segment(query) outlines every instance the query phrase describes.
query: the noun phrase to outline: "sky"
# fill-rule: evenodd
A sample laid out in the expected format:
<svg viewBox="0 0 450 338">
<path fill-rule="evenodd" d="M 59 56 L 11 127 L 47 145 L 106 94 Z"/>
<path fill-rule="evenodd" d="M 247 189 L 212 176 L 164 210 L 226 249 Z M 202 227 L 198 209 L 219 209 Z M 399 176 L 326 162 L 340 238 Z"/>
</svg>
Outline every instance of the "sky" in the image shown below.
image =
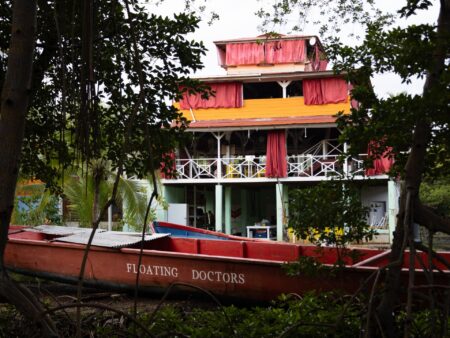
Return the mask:
<svg viewBox="0 0 450 338">
<path fill-rule="evenodd" d="M 225 70 L 218 65 L 216 51 L 213 41 L 224 40 L 245 37 L 254 37 L 262 33 L 258 30 L 261 20 L 254 14 L 263 4 L 270 4 L 273 0 L 199 0 L 199 4 L 206 4 L 208 10 L 214 11 L 219 14 L 220 19 L 215 21 L 212 25 L 207 25 L 209 15 L 205 14 L 198 30 L 190 38 L 203 42 L 208 51 L 203 58 L 204 68 L 194 75 L 203 76 L 221 75 L 225 74 Z M 394 74 L 385 74 L 380 76 L 375 76 L 372 80 L 376 93 L 383 97 L 405 91 L 411 94 L 420 94 L 422 90 L 423 80 L 415 80 L 410 84 L 402 84 L 400 78 Z M 158 14 L 170 16 L 175 12 L 183 10 L 184 0 L 165 0 L 160 6 L 150 5 L 148 10 Z M 415 16 L 407 20 L 397 20 L 397 24 L 401 26 L 409 24 L 428 23 L 432 23 L 436 22 L 438 14 L 438 9 L 436 6 Z M 391 11 L 396 11 L 407 1 L 381 0 L 376 0 L 377 5 L 384 10 Z M 318 27 L 307 26 L 304 31 L 296 34 L 318 35 Z M 280 33 L 285 34 L 289 31 L 289 27 L 285 26 L 276 30 Z M 355 31 L 360 28 L 354 27 Z"/>
</svg>

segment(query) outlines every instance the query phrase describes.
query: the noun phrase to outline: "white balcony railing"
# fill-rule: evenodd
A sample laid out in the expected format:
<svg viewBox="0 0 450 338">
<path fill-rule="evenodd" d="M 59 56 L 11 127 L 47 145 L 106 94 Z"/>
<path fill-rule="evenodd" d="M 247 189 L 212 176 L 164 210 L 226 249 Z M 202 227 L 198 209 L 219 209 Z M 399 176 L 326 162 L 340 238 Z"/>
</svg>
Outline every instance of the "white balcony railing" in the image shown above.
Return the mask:
<svg viewBox="0 0 450 338">
<path fill-rule="evenodd" d="M 195 180 L 208 179 L 248 179 L 265 178 L 266 166 L 266 156 L 259 156 L 249 155 L 227 158 L 176 159 L 176 168 L 177 176 L 173 179 L 191 179 Z M 364 175 L 363 162 L 362 155 L 359 159 L 351 158 L 344 159 L 339 155 L 302 155 L 287 156 L 287 173 L 288 177 L 329 177 L 333 176 L 342 177 L 346 177 L 354 175 Z"/>
<path fill-rule="evenodd" d="M 177 178 L 182 179 L 197 179 L 214 178 L 218 178 L 217 173 L 217 167 L 218 159 L 210 158 L 203 158 L 199 159 L 176 159 L 176 166 Z"/>
</svg>

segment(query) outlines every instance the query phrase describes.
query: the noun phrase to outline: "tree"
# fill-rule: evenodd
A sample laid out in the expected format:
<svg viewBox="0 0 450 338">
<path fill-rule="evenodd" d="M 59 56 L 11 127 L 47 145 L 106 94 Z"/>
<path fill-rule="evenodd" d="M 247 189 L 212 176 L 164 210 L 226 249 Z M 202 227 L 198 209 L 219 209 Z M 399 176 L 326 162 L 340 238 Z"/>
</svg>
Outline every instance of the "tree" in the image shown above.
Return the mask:
<svg viewBox="0 0 450 338">
<path fill-rule="evenodd" d="M 195 88 L 196 83 L 186 76 L 201 67 L 200 57 L 204 52 L 203 44 L 186 40 L 184 35 L 196 29 L 199 19 L 191 14 L 180 14 L 171 19 L 148 14 L 137 2 L 106 0 L 96 2 L 94 9 L 92 1 L 61 0 L 43 1 L 3 0 L 0 9 L 0 83 L 2 89 L 0 117 L 0 259 L 0 293 L 31 318 L 38 318 L 42 311 L 29 293 L 16 286 L 10 279 L 4 266 L 3 260 L 19 167 L 22 174 L 41 180 L 56 191 L 58 179 L 74 160 L 90 166 L 93 159 L 109 161 L 119 178 L 123 173 L 140 177 L 158 168 L 164 154 L 170 151 L 183 137 L 185 121 L 173 106 L 167 104 L 168 100 L 180 98 L 180 86 Z M 114 184 L 112 196 L 101 209 L 100 215 L 113 201 L 119 182 L 117 178 Z M 56 334 L 53 326 L 49 320 L 43 322 L 44 332 L 48 335 Z M 172 121 L 178 122 L 170 129 Z"/>
<path fill-rule="evenodd" d="M 87 227 L 91 227 L 98 216 L 99 208 L 106 204 L 112 193 L 114 183 L 117 177 L 106 162 L 100 161 L 93 161 L 87 173 L 82 173 L 80 169 L 67 177 L 64 181 L 63 191 L 64 195 L 68 202 L 68 207 L 71 212 L 79 221 L 81 226 Z M 147 191 L 135 180 L 120 177 L 116 195 L 114 201 L 115 205 L 126 205 L 124 212 L 123 219 L 137 229 L 142 228 L 146 211 L 147 203 Z M 94 179 L 100 176 L 99 180 Z"/>
<path fill-rule="evenodd" d="M 420 193 L 420 197 L 422 201 L 428 205 L 433 208 L 440 214 L 446 217 L 450 217 L 450 197 L 449 193 L 450 189 L 450 177 L 443 177 L 432 181 L 425 180 L 422 184 Z"/>
<path fill-rule="evenodd" d="M 360 189 L 352 182 L 338 181 L 324 181 L 315 186 L 306 188 L 293 190 L 290 192 L 289 215 L 289 227 L 294 230 L 294 234 L 319 246 L 323 244 L 336 246 L 337 255 L 336 264 L 341 266 L 344 262 L 345 250 L 346 245 L 366 241 L 371 239 L 374 231 L 370 229 L 367 220 L 368 212 L 368 208 L 363 206 L 360 199 L 361 193 Z"/>
<path fill-rule="evenodd" d="M 341 139 L 350 143 L 351 154 L 357 154 L 373 140 L 378 140 L 377 150 L 373 156 L 377 157 L 387 152 L 396 159 L 396 170 L 394 175 L 400 175 L 402 183 L 399 212 L 386 277 L 386 289 L 378 305 L 376 314 L 385 334 L 393 337 L 397 335 L 393 314 L 400 292 L 400 273 L 404 250 L 407 245 L 412 253 L 411 265 L 413 269 L 415 248 L 430 250 L 413 242 L 413 223 L 419 224 L 433 233 L 437 232 L 450 233 L 450 219 L 441 215 L 431 207 L 424 205 L 420 198 L 419 192 L 424 176 L 438 177 L 449 169 L 439 164 L 448 163 L 450 156 L 448 146 L 450 142 L 449 86 L 450 24 L 450 1 L 406 0 L 404 7 L 395 15 L 405 18 L 427 11 L 432 4 L 439 6 L 439 16 L 436 24 L 411 25 L 403 28 L 394 26 L 393 16 L 381 12 L 374 7 L 374 1 L 361 1 L 340 0 L 335 2 L 321 1 L 275 1 L 274 9 L 275 21 L 281 22 L 285 15 L 299 15 L 300 19 L 308 20 L 308 15 L 315 9 L 328 21 L 322 27 L 322 33 L 329 32 L 328 28 L 335 28 L 346 23 L 359 23 L 363 25 L 364 37 L 358 46 L 347 46 L 336 36 L 328 39 L 329 47 L 327 51 L 336 72 L 346 72 L 349 80 L 355 85 L 351 96 L 361 103 L 358 109 L 352 109 L 351 115 L 340 115 L 338 127 L 345 128 Z M 373 74 L 395 72 L 407 83 L 414 77 L 424 78 L 423 94 L 419 95 L 400 94 L 384 99 L 375 94 L 368 80 Z M 412 287 L 408 291 L 407 319 L 405 323 L 405 335 L 408 335 L 412 300 Z M 409 282 L 413 285 L 414 275 L 412 269 Z M 267 17 L 265 12 L 261 11 L 260 16 Z"/>
</svg>

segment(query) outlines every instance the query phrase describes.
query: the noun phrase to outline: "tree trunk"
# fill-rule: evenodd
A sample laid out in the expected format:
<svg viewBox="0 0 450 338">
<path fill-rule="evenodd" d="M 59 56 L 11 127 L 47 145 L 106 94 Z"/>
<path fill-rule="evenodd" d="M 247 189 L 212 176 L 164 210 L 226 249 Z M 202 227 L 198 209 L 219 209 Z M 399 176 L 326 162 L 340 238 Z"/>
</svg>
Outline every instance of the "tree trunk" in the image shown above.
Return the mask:
<svg viewBox="0 0 450 338">
<path fill-rule="evenodd" d="M 16 183 L 18 178 L 20 157 L 26 117 L 30 95 L 31 79 L 35 42 L 37 5 L 35 0 L 14 0 L 13 5 L 12 34 L 8 56 L 7 70 L 1 95 L 0 118 L 0 213 L 1 220 L 0 239 L 0 269 L 3 269 L 3 255 L 7 239 L 10 218 L 13 207 Z"/>
<path fill-rule="evenodd" d="M 431 124 L 433 111 L 431 108 L 431 118 L 424 113 L 417 119 L 414 130 L 412 147 L 405 168 L 405 176 L 404 185 L 401 191 L 400 206 L 390 258 L 390 263 L 395 263 L 387 270 L 386 283 L 386 288 L 379 306 L 376 310 L 385 334 L 389 337 L 396 337 L 395 325 L 393 313 L 400 291 L 399 287 L 400 285 L 401 262 L 403 259 L 403 251 L 406 238 L 411 232 L 412 218 L 406 217 L 411 214 L 415 215 L 416 220 L 419 218 L 417 214 L 420 207 L 419 194 L 419 190 L 424 169 L 426 152 L 431 135 Z M 423 90 L 423 96 L 425 96 L 433 90 L 439 83 L 440 76 L 445 67 L 445 60 L 449 42 L 448 38 L 450 31 L 450 0 L 440 0 L 441 5 L 438 19 L 437 36 L 436 46 L 433 55 L 433 61 L 426 78 Z M 407 203 L 407 198 L 408 193 L 410 196 L 411 203 Z M 400 264 L 394 264 L 398 261 Z"/>
<path fill-rule="evenodd" d="M 14 203 L 15 189 L 19 171 L 21 149 L 24 135 L 24 130 L 30 95 L 32 69 L 35 45 L 37 4 L 35 0 L 14 0 L 13 4 L 12 33 L 8 56 L 7 70 L 1 94 L 0 111 L 0 222 L 0 294 L 19 309 L 28 318 L 38 321 L 46 336 L 56 336 L 55 327 L 47 316 L 42 316 L 43 309 L 35 299 L 31 292 L 17 284 L 10 279 L 4 266 L 4 253 L 8 238 L 9 224 Z"/>
</svg>

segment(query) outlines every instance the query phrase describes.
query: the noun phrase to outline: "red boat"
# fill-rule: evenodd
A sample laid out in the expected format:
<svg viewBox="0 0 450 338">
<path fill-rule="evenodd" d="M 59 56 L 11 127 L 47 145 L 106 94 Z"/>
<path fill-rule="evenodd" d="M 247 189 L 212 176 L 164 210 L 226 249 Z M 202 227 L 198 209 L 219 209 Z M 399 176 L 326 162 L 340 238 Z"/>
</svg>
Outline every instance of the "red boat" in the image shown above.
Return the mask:
<svg viewBox="0 0 450 338">
<path fill-rule="evenodd" d="M 230 241 L 190 238 L 172 238 L 163 234 L 150 235 L 145 237 L 142 264 L 138 266 L 140 240 L 139 235 L 128 235 L 107 232 L 96 234 L 89 256 L 85 276 L 86 285 L 102 286 L 133 289 L 138 269 L 140 273 L 140 286 L 146 290 L 163 290 L 175 282 L 192 284 L 210 291 L 219 296 L 258 300 L 270 300 L 283 293 L 296 293 L 301 294 L 311 290 L 324 291 L 340 289 L 346 292 L 355 292 L 372 272 L 388 263 L 388 251 L 365 249 L 358 249 L 359 257 L 356 261 L 347 260 L 347 266 L 336 275 L 307 276 L 309 275 L 287 276 L 283 268 L 284 263 L 296 261 L 301 256 L 315 257 L 319 261 L 325 264 L 333 264 L 337 258 L 335 248 L 324 248 L 320 253 L 315 246 L 310 246 L 264 241 Z M 61 281 L 73 282 L 77 280 L 86 242 L 89 235 L 89 231 L 74 230 L 72 234 L 69 230 L 39 231 L 12 226 L 5 255 L 5 263 L 9 269 L 18 272 Z M 435 281 L 449 277 L 450 273 L 441 263 L 433 261 L 437 268 L 444 272 L 436 273 Z M 417 266 L 416 281 L 425 280 L 422 270 Z M 450 253 L 443 253 L 446 259 L 450 258 Z M 405 258 L 405 268 L 409 259 L 406 253 Z M 422 261 L 427 262 L 425 254 Z"/>
</svg>

